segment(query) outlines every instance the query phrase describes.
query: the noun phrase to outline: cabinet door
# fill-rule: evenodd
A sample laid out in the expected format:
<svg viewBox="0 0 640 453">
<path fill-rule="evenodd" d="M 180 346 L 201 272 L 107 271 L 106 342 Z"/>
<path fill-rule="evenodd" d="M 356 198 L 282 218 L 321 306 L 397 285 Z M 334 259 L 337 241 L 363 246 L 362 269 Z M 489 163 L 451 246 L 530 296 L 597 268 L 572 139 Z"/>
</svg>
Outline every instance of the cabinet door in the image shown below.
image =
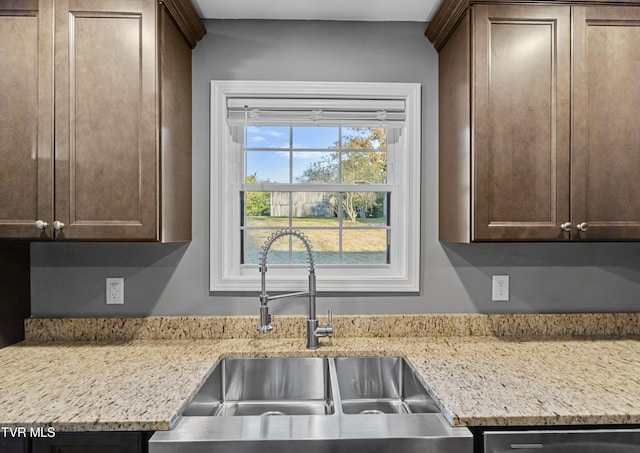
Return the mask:
<svg viewBox="0 0 640 453">
<path fill-rule="evenodd" d="M 0 238 L 27 238 L 46 237 L 50 229 L 44 228 L 40 230 L 35 226 L 37 219 L 51 223 L 53 204 L 52 176 L 53 122 L 53 65 L 52 10 L 51 1 L 25 0 L 0 1 L 0 64 L 2 69 L 0 83 Z"/>
<path fill-rule="evenodd" d="M 474 230 L 473 240 L 568 240 L 570 233 L 560 227 L 569 219 L 570 8 L 566 6 L 506 5 L 477 5 L 473 7 L 472 118 L 472 170 Z"/>
<path fill-rule="evenodd" d="M 136 432 L 128 433 L 122 433 L 115 432 L 111 433 L 57 433 L 53 438 L 32 438 L 32 453 L 140 453 L 142 450 L 142 435 Z"/>
<path fill-rule="evenodd" d="M 55 219 L 65 223 L 64 228 L 55 235 L 57 239 L 153 240 L 157 238 L 156 92 L 156 2 L 152 0 L 55 0 L 55 121 Z"/>
<path fill-rule="evenodd" d="M 28 440 L 24 437 L 8 437 L 0 436 L 0 453 L 28 453 Z"/>
<path fill-rule="evenodd" d="M 638 79 L 640 72 L 640 7 L 574 7 L 574 66 L 572 140 L 572 218 L 576 224 L 586 223 L 587 232 L 577 231 L 577 240 L 640 240 L 640 129 L 638 122 L 640 115 L 640 86 Z"/>
</svg>

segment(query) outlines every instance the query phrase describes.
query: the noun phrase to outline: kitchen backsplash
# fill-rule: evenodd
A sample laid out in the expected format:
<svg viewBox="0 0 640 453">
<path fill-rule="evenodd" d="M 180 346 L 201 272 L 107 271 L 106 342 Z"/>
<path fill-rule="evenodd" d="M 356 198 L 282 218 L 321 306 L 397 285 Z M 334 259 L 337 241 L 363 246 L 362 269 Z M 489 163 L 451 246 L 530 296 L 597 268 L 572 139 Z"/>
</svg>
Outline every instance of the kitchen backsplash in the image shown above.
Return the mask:
<svg viewBox="0 0 640 453">
<path fill-rule="evenodd" d="M 464 314 L 456 315 L 346 315 L 334 316 L 335 337 L 373 337 L 377 338 L 394 337 L 493 336 L 511 339 L 541 337 L 629 336 L 640 335 L 640 313 L 598 314 L 507 314 L 485 315 Z M 27 341 L 118 341 L 141 340 L 168 340 L 262 338 L 266 337 L 256 331 L 258 316 L 215 316 L 211 317 L 148 317 L 126 318 L 30 318 L 25 321 Z M 304 316 L 273 316 L 274 329 L 267 338 L 305 338 L 306 324 Z M 319 316 L 321 324 L 327 321 Z"/>
</svg>

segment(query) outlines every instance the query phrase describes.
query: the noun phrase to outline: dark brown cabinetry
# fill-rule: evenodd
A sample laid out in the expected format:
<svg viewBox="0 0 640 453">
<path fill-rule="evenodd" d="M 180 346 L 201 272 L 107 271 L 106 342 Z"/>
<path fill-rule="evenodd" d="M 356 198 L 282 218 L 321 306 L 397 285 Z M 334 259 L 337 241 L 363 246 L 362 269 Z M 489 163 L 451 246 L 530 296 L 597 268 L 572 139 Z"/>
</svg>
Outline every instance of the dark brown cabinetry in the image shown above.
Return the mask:
<svg viewBox="0 0 640 453">
<path fill-rule="evenodd" d="M 460 242 L 493 241 L 640 240 L 640 179 L 634 176 L 640 169 L 640 135 L 632 120 L 640 115 L 640 86 L 633 81 L 640 68 L 640 8 L 632 6 L 573 5 L 566 1 L 552 6 L 547 2 L 445 1 L 426 33 L 439 52 L 440 165 L 440 240 Z"/>
<path fill-rule="evenodd" d="M 580 238 L 595 240 L 640 240 L 640 129 L 638 122 L 640 115 L 640 85 L 637 78 L 640 73 L 640 7 L 574 7 L 573 12 L 573 90 L 571 172 L 571 218 L 575 224 L 586 223 L 586 231 L 579 233 Z"/>
<path fill-rule="evenodd" d="M 152 433 L 146 432 L 123 432 L 55 433 L 51 433 L 45 428 L 38 437 L 29 437 L 25 434 L 13 436 L 0 436 L 0 453 L 146 453 L 148 449 L 148 439 Z M 25 432 L 32 433 L 31 428 Z"/>
<path fill-rule="evenodd" d="M 0 435 L 0 453 L 28 453 L 28 440 L 25 438 L 19 438 L 5 437 L 4 435 Z"/>
<path fill-rule="evenodd" d="M 190 2 L 145 0 L 13 0 L 0 3 L 0 41 L 11 44 L 3 47 L 3 76 L 0 81 L 0 148 L 5 165 L 0 168 L 0 197 L 8 202 L 0 204 L 0 238 L 47 238 L 81 240 L 113 240 L 178 241 L 191 239 L 191 50 L 205 32 Z"/>
<path fill-rule="evenodd" d="M 24 320 L 30 316 L 30 250 L 29 243 L 22 241 L 0 241 L 0 348 L 16 343 L 25 339 Z M 3 453 L 2 446 L 3 434 L 0 429 L 0 453 Z"/>
<path fill-rule="evenodd" d="M 38 219 L 51 219 L 53 215 L 53 184 L 52 163 L 53 141 L 53 47 L 52 8 L 50 4 L 43 5 L 37 0 L 0 1 L 0 63 L 2 71 L 0 83 L 0 183 L 0 237 L 39 237 L 45 233 L 36 229 L 35 224 Z"/>
<path fill-rule="evenodd" d="M 49 438 L 44 437 L 32 439 L 32 444 L 31 453 L 142 453 L 146 451 L 146 437 L 143 438 L 144 434 L 135 432 L 129 433 L 119 433 L 58 433 L 55 437 Z"/>
</svg>

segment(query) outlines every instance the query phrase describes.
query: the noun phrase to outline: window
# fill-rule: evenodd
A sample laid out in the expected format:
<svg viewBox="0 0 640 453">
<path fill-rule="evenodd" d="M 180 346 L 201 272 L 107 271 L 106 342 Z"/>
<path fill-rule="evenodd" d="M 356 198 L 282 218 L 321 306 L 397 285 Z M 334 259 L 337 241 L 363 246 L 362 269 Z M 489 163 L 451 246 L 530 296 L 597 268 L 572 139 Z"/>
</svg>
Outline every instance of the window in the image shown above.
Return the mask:
<svg viewBox="0 0 640 453">
<path fill-rule="evenodd" d="M 259 262 L 262 245 L 276 228 L 291 227 L 303 230 L 314 246 L 315 263 L 321 265 L 357 264 L 382 265 L 390 264 L 389 247 L 391 232 L 389 211 L 393 192 L 387 184 L 387 139 L 396 136 L 385 127 L 301 126 L 247 126 L 245 133 L 246 145 L 243 152 L 244 169 L 240 213 L 241 264 L 255 264 Z M 268 257 L 271 264 L 304 264 L 307 259 L 306 252 L 297 241 L 280 240 Z"/>
<path fill-rule="evenodd" d="M 257 291 L 260 287 L 258 265 L 262 246 L 269 235 L 278 228 L 293 227 L 303 231 L 313 245 L 319 291 L 359 292 L 402 291 L 414 292 L 419 290 L 420 84 L 403 84 L 213 81 L 211 93 L 211 291 Z M 306 254 L 302 244 L 289 236 L 279 239 L 270 250 L 268 261 L 269 290 L 303 290 L 307 284 Z"/>
</svg>

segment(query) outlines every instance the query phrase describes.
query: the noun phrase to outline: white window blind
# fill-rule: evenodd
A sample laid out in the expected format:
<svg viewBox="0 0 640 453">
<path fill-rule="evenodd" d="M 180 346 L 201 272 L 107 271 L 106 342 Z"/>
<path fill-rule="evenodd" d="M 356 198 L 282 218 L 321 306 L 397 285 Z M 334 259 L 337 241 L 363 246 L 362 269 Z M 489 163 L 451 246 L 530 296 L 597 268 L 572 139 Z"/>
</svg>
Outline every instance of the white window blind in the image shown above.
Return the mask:
<svg viewBox="0 0 640 453">
<path fill-rule="evenodd" d="M 227 99 L 228 123 L 233 126 L 244 125 L 246 120 L 247 125 L 287 125 L 291 124 L 304 125 L 327 125 L 348 124 L 355 127 L 373 127 L 377 126 L 394 127 L 403 127 L 405 120 L 405 101 L 401 99 L 351 99 L 321 98 L 247 98 L 236 97 Z"/>
</svg>

